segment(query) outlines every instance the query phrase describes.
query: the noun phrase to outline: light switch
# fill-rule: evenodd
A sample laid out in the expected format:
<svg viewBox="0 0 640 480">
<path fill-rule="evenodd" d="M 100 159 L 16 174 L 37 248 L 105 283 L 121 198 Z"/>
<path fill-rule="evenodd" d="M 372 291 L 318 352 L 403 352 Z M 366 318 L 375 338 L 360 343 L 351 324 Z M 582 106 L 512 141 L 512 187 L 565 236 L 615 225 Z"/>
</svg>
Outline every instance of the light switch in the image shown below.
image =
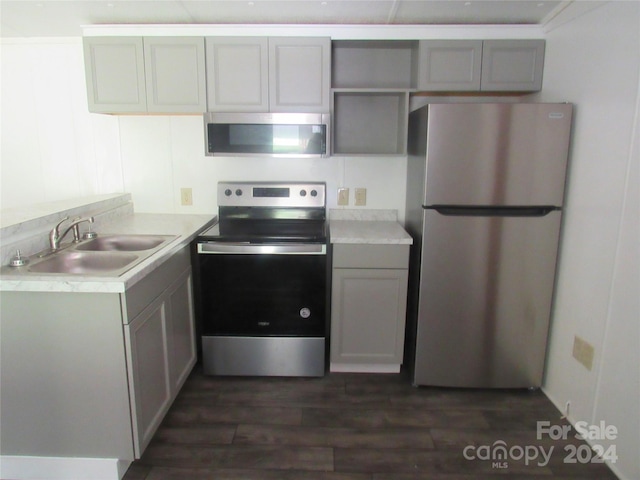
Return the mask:
<svg viewBox="0 0 640 480">
<path fill-rule="evenodd" d="M 339 206 L 345 206 L 349 204 L 349 188 L 344 188 L 344 187 L 338 189 L 338 202 L 337 202 Z"/>
</svg>

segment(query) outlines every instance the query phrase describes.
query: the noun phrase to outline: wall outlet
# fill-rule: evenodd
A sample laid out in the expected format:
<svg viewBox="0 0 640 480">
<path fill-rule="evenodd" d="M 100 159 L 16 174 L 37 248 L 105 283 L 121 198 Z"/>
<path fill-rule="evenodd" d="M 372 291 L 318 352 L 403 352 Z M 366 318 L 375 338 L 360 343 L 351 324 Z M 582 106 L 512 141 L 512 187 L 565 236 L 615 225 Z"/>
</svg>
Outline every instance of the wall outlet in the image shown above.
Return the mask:
<svg viewBox="0 0 640 480">
<path fill-rule="evenodd" d="M 193 203 L 192 192 L 192 188 L 181 188 L 181 205 L 186 206 L 191 206 Z"/>
<path fill-rule="evenodd" d="M 366 204 L 366 188 L 356 188 L 355 191 L 355 205 L 358 206 L 365 206 Z"/>
<path fill-rule="evenodd" d="M 344 206 L 349 205 L 349 188 L 339 188 L 338 191 L 338 200 L 337 202 L 339 206 Z"/>
<path fill-rule="evenodd" d="M 592 370 L 593 365 L 593 361 L 595 350 L 593 346 L 578 336 L 574 336 L 573 351 L 572 353 L 573 357 L 590 371 Z"/>
</svg>

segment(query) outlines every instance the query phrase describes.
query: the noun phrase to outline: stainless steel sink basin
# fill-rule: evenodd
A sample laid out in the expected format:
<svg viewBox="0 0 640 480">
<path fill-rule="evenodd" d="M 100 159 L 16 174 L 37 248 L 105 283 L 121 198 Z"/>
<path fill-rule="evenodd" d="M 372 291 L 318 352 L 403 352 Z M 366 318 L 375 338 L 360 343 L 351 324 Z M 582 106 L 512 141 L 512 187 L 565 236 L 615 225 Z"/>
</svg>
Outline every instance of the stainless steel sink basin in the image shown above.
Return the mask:
<svg viewBox="0 0 640 480">
<path fill-rule="evenodd" d="M 153 249 L 161 245 L 170 239 L 175 238 L 174 236 L 154 235 L 111 235 L 101 236 L 76 246 L 74 250 L 89 251 L 141 251 Z"/>
<path fill-rule="evenodd" d="M 1 266 L 2 274 L 78 275 L 108 277 L 118 277 L 157 253 L 178 236 L 174 235 L 127 234 L 108 234 L 76 244 L 70 243 L 65 245 L 55 252 L 47 251 L 29 257 L 27 265 L 17 267 Z"/>
<path fill-rule="evenodd" d="M 43 260 L 28 266 L 28 271 L 39 273 L 100 275 L 108 274 L 115 275 L 121 274 L 120 270 L 126 270 L 134 262 L 140 258 L 137 254 L 130 253 L 90 252 L 67 251 L 57 253 L 48 257 Z"/>
</svg>

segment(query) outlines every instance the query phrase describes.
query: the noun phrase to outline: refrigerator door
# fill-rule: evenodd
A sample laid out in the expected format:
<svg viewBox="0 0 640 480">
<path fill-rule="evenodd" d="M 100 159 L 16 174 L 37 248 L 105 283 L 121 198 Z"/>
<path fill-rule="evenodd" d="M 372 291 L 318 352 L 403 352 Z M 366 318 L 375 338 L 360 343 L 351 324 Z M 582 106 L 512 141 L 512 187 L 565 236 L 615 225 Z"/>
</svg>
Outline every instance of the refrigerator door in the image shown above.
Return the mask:
<svg viewBox="0 0 640 480">
<path fill-rule="evenodd" d="M 536 217 L 443 215 L 432 209 L 425 209 L 417 322 L 414 384 L 434 386 L 500 388 L 536 387 L 541 385 L 554 280 L 561 212 L 555 211 Z"/>
<path fill-rule="evenodd" d="M 491 104 L 433 104 L 428 106 L 426 153 L 427 166 L 424 205 L 562 205 L 571 126 L 572 106 L 568 104 Z"/>
</svg>

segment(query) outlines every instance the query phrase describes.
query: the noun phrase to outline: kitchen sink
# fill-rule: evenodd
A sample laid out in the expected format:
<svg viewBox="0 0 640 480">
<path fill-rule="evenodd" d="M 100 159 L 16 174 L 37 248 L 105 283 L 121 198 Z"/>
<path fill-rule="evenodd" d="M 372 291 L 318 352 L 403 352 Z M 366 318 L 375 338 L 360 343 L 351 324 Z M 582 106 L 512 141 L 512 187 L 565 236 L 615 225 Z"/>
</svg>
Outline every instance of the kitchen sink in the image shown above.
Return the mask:
<svg viewBox="0 0 640 480">
<path fill-rule="evenodd" d="M 76 244 L 72 243 L 66 244 L 55 252 L 47 251 L 30 257 L 30 262 L 23 266 L 16 268 L 7 266 L 2 268 L 2 273 L 68 275 L 79 275 L 109 277 L 118 277 L 162 249 L 171 241 L 178 237 L 174 235 L 133 234 L 107 234 Z"/>
<path fill-rule="evenodd" d="M 29 272 L 42 273 L 73 274 L 96 275 L 119 275 L 140 258 L 137 254 L 129 253 L 95 252 L 66 251 L 57 253 L 47 257 L 43 260 L 28 266 Z"/>
<path fill-rule="evenodd" d="M 151 235 L 136 235 L 138 234 L 128 235 L 124 234 L 122 235 L 111 235 L 101 236 L 78 245 L 74 250 L 83 251 L 143 251 L 153 249 L 172 239 L 176 236 Z"/>
</svg>

